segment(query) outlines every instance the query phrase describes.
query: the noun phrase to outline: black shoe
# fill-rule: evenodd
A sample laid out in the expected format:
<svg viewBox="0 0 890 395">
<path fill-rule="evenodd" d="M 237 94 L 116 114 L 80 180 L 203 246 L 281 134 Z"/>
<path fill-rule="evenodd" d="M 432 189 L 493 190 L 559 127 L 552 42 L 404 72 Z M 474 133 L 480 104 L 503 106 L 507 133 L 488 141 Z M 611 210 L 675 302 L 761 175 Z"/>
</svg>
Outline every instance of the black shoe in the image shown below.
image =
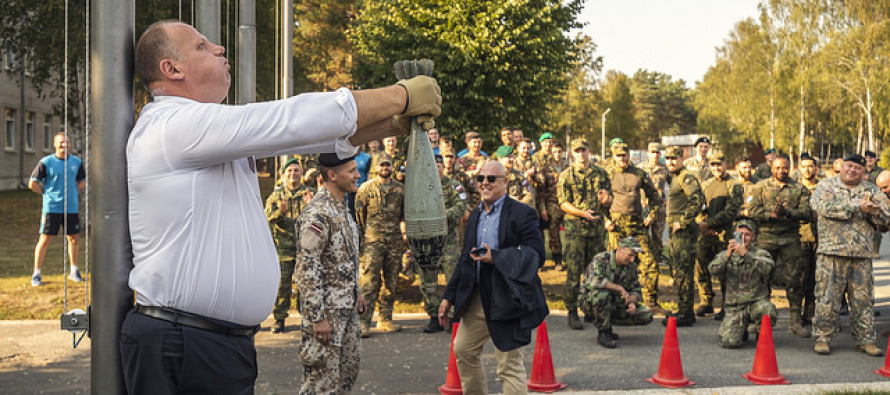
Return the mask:
<svg viewBox="0 0 890 395">
<path fill-rule="evenodd" d="M 846 303 L 842 303 L 838 313 L 843 316 L 848 315 L 848 307 Z"/>
<path fill-rule="evenodd" d="M 579 330 L 583 329 L 583 325 L 580 320 L 578 315 L 577 312 L 570 312 L 568 315 L 567 319 L 567 323 L 568 327 L 575 330 Z"/>
<path fill-rule="evenodd" d="M 282 319 L 280 320 L 276 320 L 274 324 L 271 327 L 271 333 L 283 333 L 286 331 L 285 326 L 284 320 Z"/>
<path fill-rule="evenodd" d="M 437 317 L 431 317 L 429 323 L 422 330 L 426 333 L 433 333 L 442 331 L 445 329 L 439 322 Z"/>
<path fill-rule="evenodd" d="M 663 326 L 668 326 L 668 321 L 671 316 L 675 317 L 677 327 L 689 327 L 693 325 L 695 321 L 694 314 L 676 313 L 672 313 L 666 317 L 662 322 Z"/>
<path fill-rule="evenodd" d="M 743 332 L 742 341 L 745 342 L 749 339 L 749 333 L 746 328 L 746 330 Z"/>
<path fill-rule="evenodd" d="M 602 346 L 606 348 L 616 348 L 617 344 L 616 340 L 612 336 L 611 332 L 600 332 L 597 338 L 597 342 Z"/>
<path fill-rule="evenodd" d="M 586 323 L 592 323 L 594 322 L 594 318 L 593 315 L 589 315 L 585 314 L 583 318 L 583 321 Z"/>
<path fill-rule="evenodd" d="M 714 315 L 714 320 L 718 321 L 722 321 L 724 319 L 725 315 L 725 310 L 722 309 Z"/>
<path fill-rule="evenodd" d="M 699 317 L 704 317 L 708 314 L 710 314 L 714 313 L 714 308 L 710 305 L 700 305 L 695 311 L 695 315 Z"/>
<path fill-rule="evenodd" d="M 874 316 L 877 317 L 881 315 L 880 311 L 876 309 L 874 309 Z"/>
</svg>

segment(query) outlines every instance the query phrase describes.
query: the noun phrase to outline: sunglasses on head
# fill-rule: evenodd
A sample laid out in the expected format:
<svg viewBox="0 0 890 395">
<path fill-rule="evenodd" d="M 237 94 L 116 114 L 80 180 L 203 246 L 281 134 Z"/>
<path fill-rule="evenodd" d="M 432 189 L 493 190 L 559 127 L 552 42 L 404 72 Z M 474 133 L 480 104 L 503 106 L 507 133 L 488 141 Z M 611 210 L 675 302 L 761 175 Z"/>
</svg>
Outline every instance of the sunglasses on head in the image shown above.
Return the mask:
<svg viewBox="0 0 890 395">
<path fill-rule="evenodd" d="M 498 175 L 477 175 L 475 178 L 477 182 L 481 183 L 485 180 L 486 180 L 490 183 L 494 183 L 496 179 L 503 178 L 506 176 Z"/>
</svg>

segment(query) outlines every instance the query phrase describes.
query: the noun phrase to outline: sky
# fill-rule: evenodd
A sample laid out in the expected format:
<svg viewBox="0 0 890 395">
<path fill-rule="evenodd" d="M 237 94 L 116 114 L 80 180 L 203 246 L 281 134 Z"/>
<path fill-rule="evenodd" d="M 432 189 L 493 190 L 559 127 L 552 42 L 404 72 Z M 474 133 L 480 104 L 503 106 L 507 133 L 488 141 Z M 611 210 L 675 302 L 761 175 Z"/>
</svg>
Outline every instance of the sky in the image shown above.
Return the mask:
<svg viewBox="0 0 890 395">
<path fill-rule="evenodd" d="M 597 54 L 603 56 L 604 70 L 616 70 L 631 76 L 639 69 L 661 72 L 672 76 L 673 80 L 684 79 L 688 88 L 694 88 L 696 81 L 700 81 L 715 60 L 715 48 L 721 46 L 736 23 L 748 17 L 756 17 L 758 0 L 587 0 L 579 19 L 587 25 L 581 30 L 591 37 L 597 45 Z"/>
</svg>

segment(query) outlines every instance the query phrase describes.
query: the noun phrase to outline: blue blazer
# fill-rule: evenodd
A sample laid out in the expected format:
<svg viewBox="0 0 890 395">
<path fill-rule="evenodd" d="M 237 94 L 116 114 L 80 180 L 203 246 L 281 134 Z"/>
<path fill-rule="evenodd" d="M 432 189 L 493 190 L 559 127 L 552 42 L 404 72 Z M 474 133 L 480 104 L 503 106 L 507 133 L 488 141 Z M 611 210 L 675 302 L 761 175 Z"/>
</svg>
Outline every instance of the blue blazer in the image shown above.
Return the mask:
<svg viewBox="0 0 890 395">
<path fill-rule="evenodd" d="M 521 327 L 522 318 L 503 320 L 491 320 L 492 275 L 500 275 L 492 264 L 480 263 L 479 275 L 477 279 L 476 262 L 470 258 L 469 251 L 477 245 L 477 226 L 481 210 L 478 206 L 469 216 L 465 229 L 463 247 L 454 272 L 447 285 L 442 298 L 450 301 L 455 309 L 455 320 L 465 312 L 470 297 L 474 291 L 479 290 L 487 325 L 494 345 L 501 351 L 508 351 L 529 344 L 531 329 Z M 509 197 L 506 197 L 501 211 L 498 234 L 498 242 L 501 249 L 520 246 L 533 249 L 538 255 L 538 265 L 542 265 L 545 256 L 543 238 L 538 226 L 538 215 L 534 209 Z M 492 250 L 492 260 L 497 260 L 500 251 Z"/>
</svg>

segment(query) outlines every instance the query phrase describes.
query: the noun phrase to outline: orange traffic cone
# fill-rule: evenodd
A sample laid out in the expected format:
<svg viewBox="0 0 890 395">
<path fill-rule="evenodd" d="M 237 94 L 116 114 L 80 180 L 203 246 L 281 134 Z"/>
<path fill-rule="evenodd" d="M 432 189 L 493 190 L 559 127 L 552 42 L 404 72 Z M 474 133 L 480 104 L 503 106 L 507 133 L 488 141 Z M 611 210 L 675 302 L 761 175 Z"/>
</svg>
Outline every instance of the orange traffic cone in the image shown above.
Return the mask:
<svg viewBox="0 0 890 395">
<path fill-rule="evenodd" d="M 769 315 L 764 315 L 762 319 L 761 327 L 758 338 L 758 343 L 752 370 L 742 376 L 755 384 L 764 385 L 789 384 L 778 371 L 772 332 L 771 320 Z"/>
<path fill-rule="evenodd" d="M 696 384 L 684 375 L 681 361 L 676 328 L 676 321 L 674 316 L 668 317 L 668 323 L 663 342 L 662 353 L 658 372 L 650 378 L 645 379 L 650 382 L 668 388 L 680 388 Z"/>
<path fill-rule="evenodd" d="M 459 323 L 455 322 L 453 325 L 452 335 L 450 356 L 447 370 L 446 383 L 438 387 L 441 395 L 463 395 L 461 382 L 458 370 L 456 364 L 456 358 L 453 351 L 455 338 L 458 330 Z"/>
<path fill-rule="evenodd" d="M 546 326 L 546 322 L 542 322 L 538 328 L 537 334 L 531 375 L 527 382 L 527 387 L 529 391 L 544 392 L 554 392 L 568 387 L 555 379 L 554 370 L 551 351 L 549 343 L 549 338 Z"/>
<path fill-rule="evenodd" d="M 890 352 L 888 352 L 886 357 L 884 366 L 878 370 L 877 370 L 872 371 L 877 374 L 879 374 L 885 377 L 890 378 Z M 890 340 L 888 340 L 888 347 L 890 347 Z"/>
</svg>

